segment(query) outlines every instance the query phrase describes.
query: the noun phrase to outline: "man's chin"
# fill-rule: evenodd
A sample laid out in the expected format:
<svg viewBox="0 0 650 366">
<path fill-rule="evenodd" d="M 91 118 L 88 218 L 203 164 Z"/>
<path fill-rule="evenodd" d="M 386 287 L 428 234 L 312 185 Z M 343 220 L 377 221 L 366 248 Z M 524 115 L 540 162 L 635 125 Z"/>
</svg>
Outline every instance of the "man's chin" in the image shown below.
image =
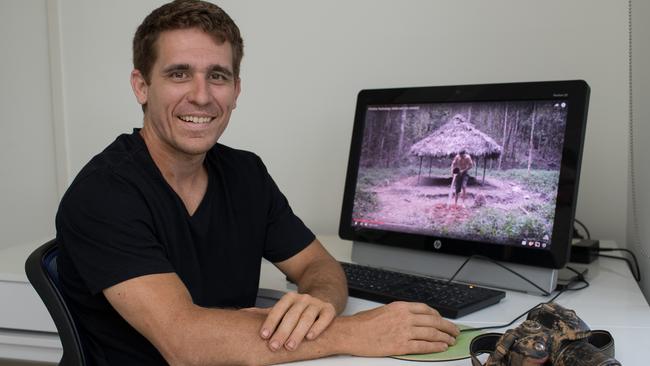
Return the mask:
<svg viewBox="0 0 650 366">
<path fill-rule="evenodd" d="M 213 145 L 206 148 L 201 148 L 195 147 L 184 149 L 183 150 L 184 153 L 189 156 L 201 156 L 206 154 L 214 145 Z"/>
<path fill-rule="evenodd" d="M 178 150 L 187 155 L 196 156 L 205 155 L 210 149 L 216 145 L 216 141 L 212 142 L 212 141 L 207 142 L 205 141 L 190 141 L 192 142 L 182 144 L 181 146 L 178 146 Z"/>
</svg>

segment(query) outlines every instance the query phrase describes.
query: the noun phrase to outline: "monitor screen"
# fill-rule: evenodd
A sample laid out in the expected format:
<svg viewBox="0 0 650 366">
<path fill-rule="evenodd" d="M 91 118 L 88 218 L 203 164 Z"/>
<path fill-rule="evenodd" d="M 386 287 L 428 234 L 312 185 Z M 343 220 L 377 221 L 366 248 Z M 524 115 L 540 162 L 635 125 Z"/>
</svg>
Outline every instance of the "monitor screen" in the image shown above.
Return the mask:
<svg viewBox="0 0 650 366">
<path fill-rule="evenodd" d="M 583 81 L 546 82 L 368 90 L 359 92 L 339 234 L 346 239 L 463 255 L 481 254 L 497 259 L 560 269 L 567 260 L 576 196 L 589 89 Z"/>
</svg>

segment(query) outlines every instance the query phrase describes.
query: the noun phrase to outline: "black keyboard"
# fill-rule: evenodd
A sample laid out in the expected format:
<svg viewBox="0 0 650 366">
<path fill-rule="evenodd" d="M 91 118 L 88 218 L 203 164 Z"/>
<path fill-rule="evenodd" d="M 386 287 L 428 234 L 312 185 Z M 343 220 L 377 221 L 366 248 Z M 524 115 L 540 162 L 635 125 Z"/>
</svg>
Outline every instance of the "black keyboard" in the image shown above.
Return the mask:
<svg viewBox="0 0 650 366">
<path fill-rule="evenodd" d="M 465 284 L 457 283 L 426 277 L 407 274 L 360 265 L 340 262 L 346 275 L 348 283 L 349 295 L 355 297 L 383 303 L 388 303 L 394 301 L 405 301 L 425 303 L 435 309 L 444 317 L 455 319 L 497 303 L 505 297 L 505 292 Z"/>
</svg>

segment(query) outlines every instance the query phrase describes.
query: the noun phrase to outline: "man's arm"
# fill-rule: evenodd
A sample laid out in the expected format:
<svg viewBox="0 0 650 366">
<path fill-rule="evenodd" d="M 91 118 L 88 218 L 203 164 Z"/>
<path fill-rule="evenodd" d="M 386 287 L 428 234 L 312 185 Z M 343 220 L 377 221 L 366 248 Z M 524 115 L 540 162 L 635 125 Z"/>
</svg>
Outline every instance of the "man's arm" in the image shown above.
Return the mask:
<svg viewBox="0 0 650 366">
<path fill-rule="evenodd" d="M 453 343 L 458 331 L 456 326 L 440 317 L 436 311 L 423 304 L 411 303 L 394 303 L 347 317 L 336 318 L 327 330 L 316 339 L 304 342 L 299 349 L 291 352 L 282 348 L 275 352 L 268 349 L 265 341 L 257 335 L 265 315 L 243 310 L 207 309 L 193 304 L 189 293 L 175 273 L 142 276 L 128 280 L 104 290 L 106 298 L 122 317 L 154 345 L 170 365 L 203 365 L 270 364 L 322 357 L 335 354 L 347 354 L 363 356 L 382 356 L 398 354 L 437 352 L 444 350 Z"/>
<path fill-rule="evenodd" d="M 339 314 L 344 310 L 347 302 L 347 283 L 345 275 L 339 263 L 331 256 L 317 239 L 316 239 L 304 249 L 292 257 L 282 262 L 275 263 L 275 265 L 293 281 L 297 284 L 299 292 L 309 294 L 331 304 L 335 307 L 336 313 Z"/>
<path fill-rule="evenodd" d="M 274 264 L 298 286 L 298 293 L 289 293 L 281 298 L 270 311 L 260 331 L 261 338 L 269 340 L 269 347 L 275 351 L 283 346 L 290 350 L 295 350 L 305 338 L 309 340 L 315 339 L 327 328 L 334 318 L 344 310 L 347 300 L 347 286 L 345 276 L 338 262 L 326 251 L 318 240 L 314 240 L 311 244 L 294 256 L 284 261 Z"/>
<path fill-rule="evenodd" d="M 466 172 L 470 170 L 474 167 L 474 163 L 470 155 L 467 155 L 468 164 L 467 168 L 464 171 Z"/>
<path fill-rule="evenodd" d="M 451 174 L 453 177 L 453 171 L 457 164 L 459 156 L 457 154 L 452 160 L 452 161 L 450 168 Z"/>
</svg>

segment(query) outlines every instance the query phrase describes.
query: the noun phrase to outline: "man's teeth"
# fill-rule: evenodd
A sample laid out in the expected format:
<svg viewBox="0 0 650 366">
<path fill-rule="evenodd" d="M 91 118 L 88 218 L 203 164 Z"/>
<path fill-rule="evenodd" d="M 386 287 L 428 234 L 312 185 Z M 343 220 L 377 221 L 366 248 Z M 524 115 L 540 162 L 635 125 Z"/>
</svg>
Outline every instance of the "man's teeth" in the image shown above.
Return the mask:
<svg viewBox="0 0 650 366">
<path fill-rule="evenodd" d="M 200 124 L 209 123 L 212 119 L 211 117 L 207 117 L 189 116 L 179 116 L 179 119 L 184 120 L 182 121 Z"/>
</svg>

